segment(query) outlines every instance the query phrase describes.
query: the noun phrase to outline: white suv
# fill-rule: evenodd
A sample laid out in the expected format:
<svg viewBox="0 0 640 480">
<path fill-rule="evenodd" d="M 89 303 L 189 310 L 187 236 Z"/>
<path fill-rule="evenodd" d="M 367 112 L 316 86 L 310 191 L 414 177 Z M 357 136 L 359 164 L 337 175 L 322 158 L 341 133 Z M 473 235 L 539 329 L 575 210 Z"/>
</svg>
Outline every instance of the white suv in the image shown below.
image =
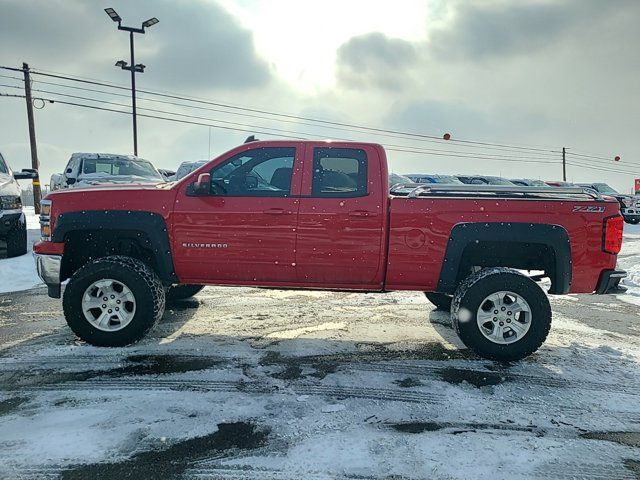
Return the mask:
<svg viewBox="0 0 640 480">
<path fill-rule="evenodd" d="M 35 170 L 24 170 L 19 173 L 13 173 L 0 153 L 0 240 L 5 241 L 7 250 L 7 257 L 13 257 L 26 254 L 27 250 L 27 240 L 26 221 L 22 209 L 22 204 L 20 196 L 21 190 L 16 180 L 19 179 L 30 179 L 38 177 Z"/>
</svg>

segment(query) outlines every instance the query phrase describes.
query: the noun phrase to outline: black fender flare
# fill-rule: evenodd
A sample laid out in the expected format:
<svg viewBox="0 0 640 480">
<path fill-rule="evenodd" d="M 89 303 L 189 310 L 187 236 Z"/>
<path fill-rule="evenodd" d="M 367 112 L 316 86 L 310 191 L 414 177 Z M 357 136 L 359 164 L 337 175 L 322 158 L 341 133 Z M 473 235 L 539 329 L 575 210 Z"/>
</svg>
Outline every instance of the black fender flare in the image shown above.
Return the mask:
<svg viewBox="0 0 640 480">
<path fill-rule="evenodd" d="M 174 267 L 166 223 L 162 216 L 152 212 L 120 210 L 88 210 L 79 212 L 72 212 L 61 214 L 56 217 L 52 238 L 52 242 L 64 242 L 69 232 L 92 230 L 104 231 L 115 230 L 127 230 L 143 232 L 148 236 L 157 264 L 158 274 L 163 282 L 167 284 L 178 282 Z"/>
<path fill-rule="evenodd" d="M 554 264 L 555 270 L 554 275 L 551 279 L 552 285 L 548 293 L 557 294 L 563 294 L 568 292 L 571 284 L 572 276 L 572 265 L 571 248 L 568 234 L 564 227 L 560 225 L 508 222 L 465 223 L 456 224 L 451 231 L 440 274 L 437 291 L 444 293 L 452 294 L 457 286 L 460 265 L 464 250 L 470 244 L 474 242 L 512 242 L 526 244 L 539 244 L 546 245 L 554 251 L 555 255 Z"/>
</svg>

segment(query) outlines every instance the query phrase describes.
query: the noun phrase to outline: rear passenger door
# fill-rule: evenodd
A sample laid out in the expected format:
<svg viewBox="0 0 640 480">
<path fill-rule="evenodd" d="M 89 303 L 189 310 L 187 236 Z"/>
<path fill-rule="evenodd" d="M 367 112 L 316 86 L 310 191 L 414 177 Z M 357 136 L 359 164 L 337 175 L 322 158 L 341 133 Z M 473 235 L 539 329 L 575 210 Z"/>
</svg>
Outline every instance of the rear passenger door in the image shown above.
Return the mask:
<svg viewBox="0 0 640 480">
<path fill-rule="evenodd" d="M 373 145 L 360 148 L 325 144 L 307 144 L 302 194 L 300 201 L 296 250 L 296 273 L 299 281 L 329 287 L 362 288 L 379 288 L 382 283 L 383 271 L 383 232 L 385 208 L 383 202 L 387 202 L 386 181 L 386 168 Z"/>
</svg>

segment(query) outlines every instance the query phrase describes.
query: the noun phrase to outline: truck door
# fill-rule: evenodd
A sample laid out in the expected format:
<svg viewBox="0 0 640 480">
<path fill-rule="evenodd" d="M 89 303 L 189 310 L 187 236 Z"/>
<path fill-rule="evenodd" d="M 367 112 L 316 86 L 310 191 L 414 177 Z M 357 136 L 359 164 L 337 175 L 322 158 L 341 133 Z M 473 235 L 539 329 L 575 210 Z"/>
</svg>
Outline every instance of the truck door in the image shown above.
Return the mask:
<svg viewBox="0 0 640 480">
<path fill-rule="evenodd" d="M 190 196 L 188 187 L 204 170 L 198 171 L 184 186 L 176 198 L 173 226 L 174 262 L 178 277 L 185 283 L 257 284 L 268 282 L 292 282 L 296 280 L 294 255 L 301 172 L 297 166 L 301 161 L 297 156 L 298 149 L 289 142 L 283 146 L 252 148 L 248 144 L 245 149 L 205 170 L 211 174 L 210 194 L 202 196 Z"/>
<path fill-rule="evenodd" d="M 360 148 L 353 148 L 352 144 L 332 144 L 320 143 L 307 145 L 305 157 L 305 171 L 300 202 L 296 255 L 297 275 L 300 282 L 316 284 L 320 286 L 370 289 L 381 287 L 383 279 L 385 233 L 384 229 L 388 195 L 386 165 L 374 145 L 364 145 Z"/>
</svg>

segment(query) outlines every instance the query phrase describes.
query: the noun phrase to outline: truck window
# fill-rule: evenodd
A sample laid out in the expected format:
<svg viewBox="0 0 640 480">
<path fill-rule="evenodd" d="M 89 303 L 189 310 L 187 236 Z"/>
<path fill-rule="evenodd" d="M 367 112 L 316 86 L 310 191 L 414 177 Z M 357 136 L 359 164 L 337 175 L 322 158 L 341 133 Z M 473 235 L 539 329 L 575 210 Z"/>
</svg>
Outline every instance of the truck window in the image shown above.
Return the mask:
<svg viewBox="0 0 640 480">
<path fill-rule="evenodd" d="M 0 173 L 6 174 L 8 173 L 8 169 L 4 160 L 1 154 L 0 155 Z"/>
<path fill-rule="evenodd" d="M 367 195 L 367 156 L 364 150 L 359 149 L 322 147 L 324 148 L 314 148 L 313 169 L 312 196 L 317 197 L 357 197 Z"/>
<path fill-rule="evenodd" d="M 284 197 L 290 195 L 291 183 L 296 148 L 290 147 L 279 148 L 275 147 L 267 147 L 244 152 L 233 157 L 212 169 L 211 174 L 211 193 L 215 195 L 228 196 L 271 196 Z"/>
</svg>

